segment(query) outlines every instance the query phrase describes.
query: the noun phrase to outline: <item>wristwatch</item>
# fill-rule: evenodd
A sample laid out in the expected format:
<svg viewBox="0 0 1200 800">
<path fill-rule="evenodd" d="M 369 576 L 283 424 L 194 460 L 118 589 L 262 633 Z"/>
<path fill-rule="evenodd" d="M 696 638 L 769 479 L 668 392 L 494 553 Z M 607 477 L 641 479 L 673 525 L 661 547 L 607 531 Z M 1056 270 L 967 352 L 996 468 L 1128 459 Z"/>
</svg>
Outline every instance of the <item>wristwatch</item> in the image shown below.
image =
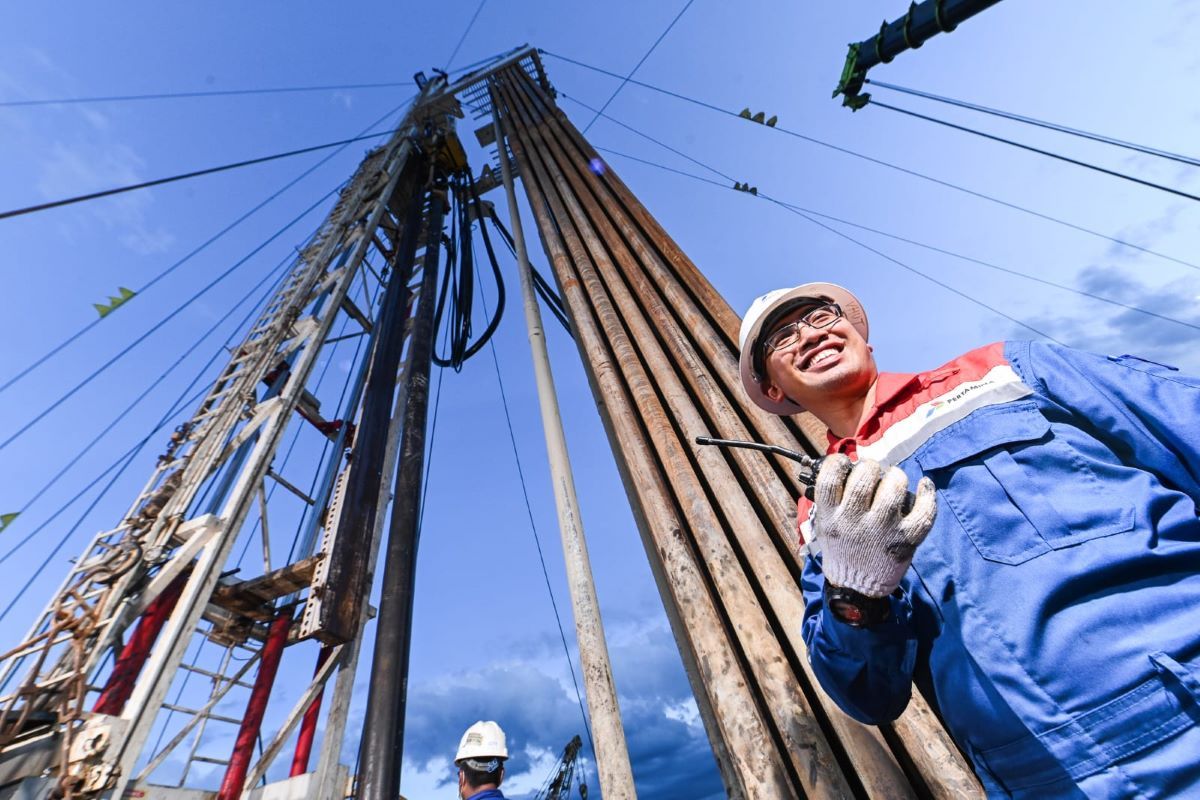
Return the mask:
<svg viewBox="0 0 1200 800">
<path fill-rule="evenodd" d="M 891 605 L 889 597 L 873 598 L 854 590 L 835 586 L 826 580 L 823 593 L 825 605 L 836 619 L 850 626 L 858 628 L 866 628 L 885 621 L 890 617 Z"/>
</svg>

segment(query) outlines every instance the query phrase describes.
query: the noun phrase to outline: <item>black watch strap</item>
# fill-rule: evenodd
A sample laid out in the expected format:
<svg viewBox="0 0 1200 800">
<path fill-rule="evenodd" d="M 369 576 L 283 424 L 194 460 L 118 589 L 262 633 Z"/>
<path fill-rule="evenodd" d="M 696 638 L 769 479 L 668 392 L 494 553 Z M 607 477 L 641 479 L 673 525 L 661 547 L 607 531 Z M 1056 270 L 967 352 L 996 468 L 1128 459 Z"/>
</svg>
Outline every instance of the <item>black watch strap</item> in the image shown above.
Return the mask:
<svg viewBox="0 0 1200 800">
<path fill-rule="evenodd" d="M 885 621 L 890 617 L 891 605 L 889 597 L 873 598 L 851 589 L 835 586 L 826 581 L 824 585 L 824 601 L 831 614 L 840 621 L 853 627 L 863 628 L 872 626 Z"/>
</svg>

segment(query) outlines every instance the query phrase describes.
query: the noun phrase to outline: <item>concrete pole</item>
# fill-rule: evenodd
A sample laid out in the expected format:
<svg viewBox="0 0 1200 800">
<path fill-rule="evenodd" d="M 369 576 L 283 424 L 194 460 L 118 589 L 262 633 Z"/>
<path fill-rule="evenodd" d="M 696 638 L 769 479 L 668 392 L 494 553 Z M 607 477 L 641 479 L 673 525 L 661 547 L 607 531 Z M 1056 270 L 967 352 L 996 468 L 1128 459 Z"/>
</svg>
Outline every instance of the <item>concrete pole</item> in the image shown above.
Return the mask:
<svg viewBox="0 0 1200 800">
<path fill-rule="evenodd" d="M 591 569 L 578 504 L 538 303 L 536 299 L 510 163 L 499 112 L 499 95 L 492 88 L 494 130 L 510 217 L 510 222 L 518 263 L 523 302 L 558 517 L 586 695 L 589 711 L 602 796 L 609 800 L 619 800 L 637 798 Z"/>
</svg>

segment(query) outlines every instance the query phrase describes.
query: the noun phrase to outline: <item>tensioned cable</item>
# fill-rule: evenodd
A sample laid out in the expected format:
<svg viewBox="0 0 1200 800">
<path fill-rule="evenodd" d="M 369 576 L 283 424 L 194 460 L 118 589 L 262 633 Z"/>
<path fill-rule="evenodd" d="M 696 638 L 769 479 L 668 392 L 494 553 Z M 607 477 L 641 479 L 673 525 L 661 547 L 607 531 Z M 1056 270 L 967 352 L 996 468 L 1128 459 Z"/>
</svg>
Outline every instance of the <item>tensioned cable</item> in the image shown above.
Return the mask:
<svg viewBox="0 0 1200 800">
<path fill-rule="evenodd" d="M 552 286 L 538 270 L 530 264 L 530 270 L 535 290 L 542 299 L 546 307 L 559 322 L 570 337 L 574 340 L 574 335 L 571 328 L 565 305 Z M 510 232 L 506 229 L 493 208 L 488 213 L 501 234 L 502 239 L 515 260 L 519 261 L 515 248 L 515 243 Z"/>
<path fill-rule="evenodd" d="M 898 85 L 870 79 L 863 81 L 873 86 L 993 116 L 1071 135 L 1089 140 L 1111 145 L 1143 154 L 1155 156 L 1193 166 L 1200 166 L 1200 159 L 1169 151 L 1032 117 Z"/>
<path fill-rule="evenodd" d="M 272 161 L 350 144 L 356 142 L 392 135 L 395 131 L 384 131 L 329 143 L 299 149 L 213 167 L 76 196 L 11 210 L 0 212 L 0 219 L 4 219 L 137 190 Z"/>
<path fill-rule="evenodd" d="M 488 0 L 480 0 L 480 2 L 465 28 L 446 63 L 444 69 L 448 71 L 450 67 L 481 12 L 486 4 Z"/>
<path fill-rule="evenodd" d="M 758 196 L 768 200 L 818 226 L 850 242 L 971 302 L 1019 325 L 1049 340 L 1059 344 L 1065 344 L 1041 330 L 953 287 L 948 284 L 901 261 L 799 210 L 765 194 L 759 192 Z M 633 133 L 654 143 L 735 184 L 734 178 L 690 156 L 683 152 L 604 113 L 605 118 Z M 589 110 L 595 110 L 586 104 L 560 91 L 560 96 L 569 99 Z"/>
<path fill-rule="evenodd" d="M 97 96 L 49 99 L 6 100 L 0 101 L 0 107 L 21 107 L 82 104 L 106 102 L 124 102 L 175 99 L 313 92 L 320 91 L 378 89 L 414 85 L 412 80 L 394 82 L 342 84 L 221 90 L 209 90 Z"/>
<path fill-rule="evenodd" d="M 1014 140 L 911 110 L 891 105 L 871 98 L 868 105 L 881 108 L 1004 144 L 1097 172 L 1195 201 L 1200 201 L 1200 196 L 1178 189 L 1125 173 Z"/>
<path fill-rule="evenodd" d="M 47 555 L 25 583 L 22 588 L 18 589 L 12 600 L 0 614 L 0 622 L 4 619 L 31 586 L 42 573 L 67 542 L 76 532 L 90 514 L 125 472 L 142 451 L 143 447 L 150 441 L 150 435 L 147 436 L 122 457 L 125 461 L 96 496 L 61 538 L 58 543 Z M 103 476 L 111 472 L 121 460 L 120 459 L 82 490 L 57 512 L 39 527 L 31 532 L 30 536 L 34 535 L 57 517 L 90 489 L 103 479 Z M 208 389 L 199 392 L 187 401 L 189 402 L 197 401 Z M 170 418 L 165 416 L 155 428 L 155 432 L 165 425 Z M 185 409 L 181 407 L 173 411 L 172 416 Z"/>
<path fill-rule="evenodd" d="M 232 343 L 239 333 L 246 325 L 257 309 L 264 307 L 269 298 L 277 289 L 279 282 L 268 287 L 237 325 L 221 347 L 217 348 L 209 359 L 199 370 L 188 385 L 182 390 L 155 427 L 148 432 L 144 438 L 116 459 L 73 497 L 65 503 L 60 505 L 58 510 L 0 557 L 0 565 L 3 563 L 113 470 L 127 457 L 136 454 L 167 422 L 193 403 L 199 400 L 210 390 L 206 387 L 188 397 L 188 394 Z M 204 339 L 210 334 L 206 333 Z"/>
<path fill-rule="evenodd" d="M 464 66 L 448 70 L 448 74 L 455 75 L 468 72 L 480 66 L 496 60 L 506 54 L 502 52 L 483 58 Z"/>
<path fill-rule="evenodd" d="M 134 461 L 151 438 L 181 412 L 208 393 L 210 387 L 205 387 L 186 399 L 182 399 L 197 384 L 220 355 L 224 353 L 260 307 L 264 307 L 277 287 L 272 285 L 248 311 L 225 342 L 196 374 L 152 430 L 138 443 L 124 454 L 41 525 L 27 536 L 26 541 L 45 527 L 79 499 L 93 486 L 115 469 L 121 462 L 125 461 L 85 511 L 77 519 L 11 602 L 0 614 L 0 622 L 10 613 L 18 601 L 46 568 L 99 502 Z M 12 554 L 15 548 L 0 559 L 0 564 Z M 191 672 L 184 679 L 185 684 Z"/>
<path fill-rule="evenodd" d="M 777 200 L 780 204 L 798 211 L 935 252 L 1091 299 L 1200 331 L 1199 325 L 1067 285 L 1059 283 L 1005 267 L 970 256 L 852 221 L 791 203 Z M 731 191 L 736 191 L 726 181 L 719 181 L 605 147 L 595 147 L 600 151 Z M 760 197 L 746 192 L 738 192 L 753 197 Z"/>
<path fill-rule="evenodd" d="M 17 514 L 23 514 L 50 489 L 84 456 L 107 435 L 147 397 L 157 388 L 221 326 L 241 306 L 252 297 L 250 293 L 255 292 L 280 272 L 291 261 L 289 256 L 252 288 L 248 290 L 247 296 L 233 306 L 181 355 L 115 417 L 102 427 L 95 437 L 76 453 L 42 486 L 17 510 Z M 1 564 L 8 557 L 7 553 L 0 561 Z"/>
<path fill-rule="evenodd" d="M 494 341 L 488 341 L 496 373 L 502 404 L 524 502 L 545 582 L 563 647 L 565 656 L 574 687 L 581 716 L 593 755 L 596 751 L 578 680 L 553 589 L 550 579 L 527 488 L 503 382 L 502 374 Z M 487 301 L 480 293 L 486 315 L 487 313 Z"/>
<path fill-rule="evenodd" d="M 135 290 L 135 297 L 129 301 L 134 302 L 139 296 L 197 255 L 304 178 L 335 157 L 349 145 L 344 145 L 325 156 L 249 210 L 220 230 L 198 246 L 155 276 L 145 284 Z M 43 364 L 50 358 L 91 330 L 105 319 L 109 318 L 111 314 L 93 320 L 72 334 L 0 385 L 1 393 Z M 372 122 L 357 135 L 363 135 L 409 104 L 413 98 L 411 97 Z M 124 309 L 130 302 L 121 305 L 119 309 Z"/>
<path fill-rule="evenodd" d="M 622 78 L 622 82 L 613 92 L 601 107 L 601 111 L 605 110 L 648 58 L 654 51 L 692 4 L 695 0 L 688 0 L 677 14 L 628 74 Z M 582 133 L 586 133 L 601 115 L 598 111 L 591 121 L 583 128 Z"/>
<path fill-rule="evenodd" d="M 41 412 L 0 443 L 0 450 L 2 450 L 25 433 L 55 409 L 89 383 L 114 363 L 136 347 L 173 318 L 182 310 L 193 303 L 240 267 L 246 263 L 255 255 L 318 207 L 327 199 L 338 191 L 339 187 L 335 187 L 279 229 L 245 256 L 210 282 L 182 304 L 162 318 L 134 341 L 92 372 Z"/>
<path fill-rule="evenodd" d="M 0 557 L 0 564 L 5 561 L 32 538 L 57 518 L 120 465 L 121 461 L 133 454 L 145 444 L 153 434 L 161 430 L 167 423 L 163 422 L 154 427 L 146 437 L 120 455 L 116 460 L 95 477 L 71 498 L 60 505 L 57 511 L 15 545 L 6 553 Z M 191 395 L 186 401 L 184 405 L 200 400 L 208 390 L 207 388 Z M 183 411 L 183 406 L 169 410 L 172 418 Z"/>
<path fill-rule="evenodd" d="M 760 126 L 767 130 L 771 130 L 917 178 L 1056 224 L 1141 252 L 1190 268 L 1200 270 L 1200 264 L 1181 259 L 1030 208 L 907 168 L 776 125 L 772 127 Z M 636 80 L 630 79 L 629 83 L 735 118 L 742 119 L 738 114 L 722 107 L 685 95 Z M 542 54 L 618 79 L 624 77 L 619 74 L 544 50 L 539 50 Z"/>
</svg>

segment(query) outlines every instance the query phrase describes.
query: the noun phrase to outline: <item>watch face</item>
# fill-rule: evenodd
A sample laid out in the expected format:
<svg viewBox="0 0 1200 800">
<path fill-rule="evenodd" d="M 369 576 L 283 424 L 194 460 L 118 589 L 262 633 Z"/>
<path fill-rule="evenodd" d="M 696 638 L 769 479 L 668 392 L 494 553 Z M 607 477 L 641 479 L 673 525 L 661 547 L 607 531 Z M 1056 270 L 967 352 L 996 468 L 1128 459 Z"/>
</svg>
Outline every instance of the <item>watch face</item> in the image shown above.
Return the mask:
<svg viewBox="0 0 1200 800">
<path fill-rule="evenodd" d="M 833 599 L 830 603 L 830 610 L 836 617 L 849 624 L 854 625 L 859 625 L 863 623 L 865 616 L 862 609 L 858 605 L 843 599 Z"/>
</svg>

